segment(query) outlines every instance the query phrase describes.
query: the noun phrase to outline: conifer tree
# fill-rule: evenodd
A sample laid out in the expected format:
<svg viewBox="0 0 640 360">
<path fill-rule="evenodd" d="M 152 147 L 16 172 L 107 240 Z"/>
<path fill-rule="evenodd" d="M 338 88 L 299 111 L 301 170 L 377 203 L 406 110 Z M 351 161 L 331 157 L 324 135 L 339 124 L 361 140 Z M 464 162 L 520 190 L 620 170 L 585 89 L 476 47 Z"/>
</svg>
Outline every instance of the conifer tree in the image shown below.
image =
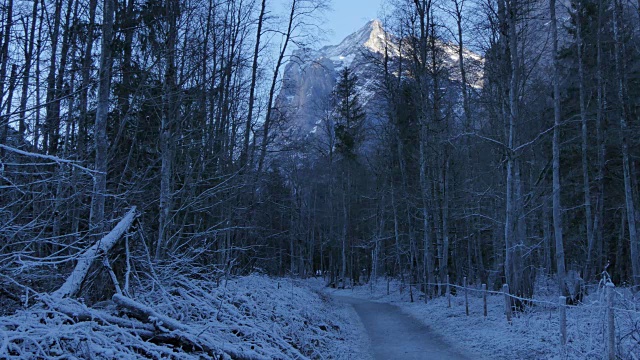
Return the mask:
<svg viewBox="0 0 640 360">
<path fill-rule="evenodd" d="M 347 244 L 349 240 L 351 221 L 351 201 L 353 181 L 351 168 L 355 163 L 358 148 L 362 141 L 362 127 L 365 115 L 356 86 L 358 79 L 349 67 L 345 67 L 339 74 L 339 78 L 333 93 L 335 105 L 335 137 L 336 141 L 335 152 L 342 156 L 343 161 L 340 167 L 340 182 L 342 186 L 342 228 L 341 271 L 342 287 L 344 288 L 346 284 L 347 254 Z"/>
<path fill-rule="evenodd" d="M 358 78 L 349 67 L 345 67 L 340 73 L 338 82 L 334 90 L 334 94 L 336 118 L 335 130 L 336 142 L 336 152 L 348 159 L 354 159 L 356 155 L 356 151 L 362 140 L 362 124 L 365 117 L 365 113 L 361 103 L 359 94 L 356 88 Z"/>
</svg>

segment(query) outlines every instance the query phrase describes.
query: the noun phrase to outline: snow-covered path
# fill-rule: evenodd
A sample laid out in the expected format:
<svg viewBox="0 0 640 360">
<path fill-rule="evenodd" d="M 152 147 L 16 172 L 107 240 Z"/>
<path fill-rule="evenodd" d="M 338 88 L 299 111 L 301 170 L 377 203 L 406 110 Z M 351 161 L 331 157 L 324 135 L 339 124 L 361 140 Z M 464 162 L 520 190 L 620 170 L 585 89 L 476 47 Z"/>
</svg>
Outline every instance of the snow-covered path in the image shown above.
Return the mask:
<svg viewBox="0 0 640 360">
<path fill-rule="evenodd" d="M 371 344 L 374 358 L 382 360 L 393 359 L 427 359 L 432 360 L 469 359 L 453 349 L 428 327 L 416 319 L 404 313 L 395 305 L 374 302 L 356 298 L 334 295 L 337 301 L 353 306 L 368 334 Z"/>
</svg>

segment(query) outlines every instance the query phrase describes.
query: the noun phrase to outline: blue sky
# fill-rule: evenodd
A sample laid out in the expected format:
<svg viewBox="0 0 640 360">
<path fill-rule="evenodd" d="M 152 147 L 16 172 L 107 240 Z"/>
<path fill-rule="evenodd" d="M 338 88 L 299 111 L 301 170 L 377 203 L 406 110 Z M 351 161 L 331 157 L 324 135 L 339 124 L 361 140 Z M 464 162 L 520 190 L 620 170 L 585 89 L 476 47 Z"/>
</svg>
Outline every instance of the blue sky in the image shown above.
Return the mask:
<svg viewBox="0 0 640 360">
<path fill-rule="evenodd" d="M 325 25 L 327 29 L 327 44 L 337 44 L 348 35 L 359 29 L 368 21 L 379 17 L 379 13 L 383 0 L 331 0 L 332 11 L 327 12 L 326 17 L 327 21 Z"/>
</svg>

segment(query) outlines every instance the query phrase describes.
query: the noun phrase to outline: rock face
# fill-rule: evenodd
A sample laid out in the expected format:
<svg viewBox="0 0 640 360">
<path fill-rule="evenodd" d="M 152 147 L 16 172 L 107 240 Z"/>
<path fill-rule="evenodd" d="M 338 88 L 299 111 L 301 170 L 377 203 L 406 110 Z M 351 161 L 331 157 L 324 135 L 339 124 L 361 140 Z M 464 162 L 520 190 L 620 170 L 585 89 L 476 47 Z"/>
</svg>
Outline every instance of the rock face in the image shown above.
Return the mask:
<svg viewBox="0 0 640 360">
<path fill-rule="evenodd" d="M 326 46 L 318 50 L 300 49 L 293 53 L 294 60 L 287 65 L 283 74 L 283 84 L 276 101 L 277 113 L 284 117 L 284 122 L 288 124 L 285 128 L 285 138 L 302 140 L 312 136 L 327 136 L 331 131 L 330 111 L 332 102 L 331 95 L 341 70 L 349 66 L 358 78 L 357 86 L 363 106 L 367 114 L 366 126 L 370 129 L 384 122 L 385 101 L 381 86 L 383 74 L 381 63 L 386 50 L 391 58 L 398 58 L 399 52 L 394 46 L 393 35 L 385 31 L 380 20 L 372 20 L 356 32 L 348 36 L 338 45 Z M 459 79 L 457 48 L 450 44 L 440 42 L 442 65 L 449 69 L 451 85 Z M 469 65 L 476 63 L 467 73 L 472 87 L 479 87 L 481 83 L 481 69 L 482 57 L 465 49 L 465 62 Z M 453 93 L 459 92 L 456 85 L 449 90 Z"/>
<path fill-rule="evenodd" d="M 338 45 L 326 46 L 318 50 L 310 50 L 306 49 L 298 50 L 293 54 L 297 61 L 292 61 L 287 65 L 283 74 L 283 85 L 276 101 L 276 106 L 280 113 L 285 115 L 290 135 L 299 138 L 303 138 L 313 134 L 327 133 L 326 123 L 331 106 L 331 95 L 341 70 L 349 66 L 358 78 L 357 86 L 360 94 L 360 98 L 366 110 L 369 123 L 379 117 L 376 112 L 383 107 L 374 104 L 383 100 L 378 89 L 378 80 L 382 75 L 375 63 L 374 59 L 381 59 L 384 53 L 386 34 L 379 20 L 372 20 L 359 30 L 347 37 Z"/>
</svg>

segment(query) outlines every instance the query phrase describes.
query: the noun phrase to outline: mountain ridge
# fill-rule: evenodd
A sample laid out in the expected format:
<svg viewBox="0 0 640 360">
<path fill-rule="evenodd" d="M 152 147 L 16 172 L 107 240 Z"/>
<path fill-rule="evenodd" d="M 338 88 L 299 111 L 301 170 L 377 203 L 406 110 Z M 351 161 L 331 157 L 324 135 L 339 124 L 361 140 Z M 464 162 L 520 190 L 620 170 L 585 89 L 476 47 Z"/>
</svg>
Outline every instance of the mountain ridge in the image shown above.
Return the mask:
<svg viewBox="0 0 640 360">
<path fill-rule="evenodd" d="M 328 108 L 331 104 L 331 94 L 336 84 L 340 71 L 346 67 L 350 67 L 358 78 L 357 87 L 361 97 L 362 104 L 367 114 L 367 122 L 370 127 L 382 123 L 384 116 L 384 107 L 385 99 L 380 85 L 382 78 L 381 69 L 370 60 L 382 58 L 387 50 L 391 57 L 397 57 L 400 53 L 395 43 L 394 35 L 384 29 L 382 22 L 377 19 L 373 19 L 335 45 L 328 45 L 316 50 L 305 48 L 296 50 L 293 55 L 302 61 L 293 61 L 287 64 L 283 73 L 283 85 L 276 101 L 276 105 L 285 116 L 289 125 L 286 131 L 288 137 L 304 139 L 323 130 L 327 136 L 332 124 L 323 124 L 327 119 Z M 443 53 L 442 60 L 451 71 L 453 78 L 459 77 L 458 56 L 457 46 L 439 41 Z M 481 86 L 481 72 L 468 73 L 470 85 L 476 88 Z M 464 48 L 465 62 L 483 62 L 481 56 Z"/>
<path fill-rule="evenodd" d="M 339 72 L 346 67 L 351 67 L 358 78 L 357 87 L 361 94 L 361 98 L 365 106 L 376 96 L 375 81 L 376 70 L 370 60 L 370 56 L 380 56 L 384 51 L 384 44 L 386 33 L 383 28 L 380 20 L 371 20 L 358 30 L 346 37 L 338 45 L 327 45 L 317 50 L 305 49 L 299 49 L 294 52 L 293 56 L 304 61 L 294 61 L 287 64 L 283 73 L 283 85 L 276 102 L 278 108 L 284 111 L 291 125 L 288 130 L 289 135 L 300 138 L 304 138 L 310 134 L 316 134 L 327 107 L 330 103 L 330 95 L 335 85 Z M 369 108 L 368 115 L 372 112 Z"/>
</svg>

